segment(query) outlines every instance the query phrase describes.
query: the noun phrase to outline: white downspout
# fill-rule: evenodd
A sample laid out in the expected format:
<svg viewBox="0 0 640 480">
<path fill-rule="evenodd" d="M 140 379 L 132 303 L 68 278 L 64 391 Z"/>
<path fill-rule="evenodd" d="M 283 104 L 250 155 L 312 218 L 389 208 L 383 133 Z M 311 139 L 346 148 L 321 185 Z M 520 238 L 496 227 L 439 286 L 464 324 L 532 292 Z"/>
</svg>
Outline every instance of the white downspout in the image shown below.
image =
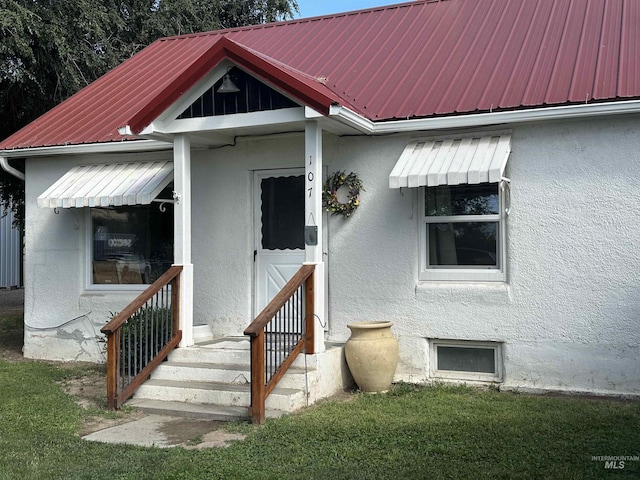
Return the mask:
<svg viewBox="0 0 640 480">
<path fill-rule="evenodd" d="M 15 177 L 23 181 L 24 183 L 25 179 L 25 174 L 21 172 L 13 167 L 9 165 L 8 160 L 6 157 L 0 157 L 0 167 L 5 171 Z"/>
</svg>

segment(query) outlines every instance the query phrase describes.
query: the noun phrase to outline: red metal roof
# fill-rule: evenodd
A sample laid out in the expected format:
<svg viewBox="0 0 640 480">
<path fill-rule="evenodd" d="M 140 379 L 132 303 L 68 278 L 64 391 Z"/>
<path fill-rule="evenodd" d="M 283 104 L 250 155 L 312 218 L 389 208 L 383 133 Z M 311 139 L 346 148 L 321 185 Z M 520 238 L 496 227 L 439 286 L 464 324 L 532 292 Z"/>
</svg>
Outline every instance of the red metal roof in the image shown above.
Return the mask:
<svg viewBox="0 0 640 480">
<path fill-rule="evenodd" d="M 161 39 L 1 143 L 0 149 L 102 142 L 123 140 L 116 128 L 128 125 L 137 133 L 221 61 L 226 58 L 291 95 L 302 103 L 326 114 L 331 103 L 346 106 L 374 122 L 590 102 L 640 99 L 640 0 L 424 0 L 335 15 Z"/>
</svg>

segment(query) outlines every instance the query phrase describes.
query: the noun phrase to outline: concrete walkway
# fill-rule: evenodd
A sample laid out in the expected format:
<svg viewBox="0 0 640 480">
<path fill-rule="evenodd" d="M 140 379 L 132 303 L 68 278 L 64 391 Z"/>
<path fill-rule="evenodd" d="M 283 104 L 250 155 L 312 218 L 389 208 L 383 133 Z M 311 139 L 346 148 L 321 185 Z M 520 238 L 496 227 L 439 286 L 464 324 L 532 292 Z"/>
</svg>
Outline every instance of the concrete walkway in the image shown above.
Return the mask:
<svg viewBox="0 0 640 480">
<path fill-rule="evenodd" d="M 138 446 L 163 448 L 178 447 L 193 449 L 224 447 L 228 446 L 231 442 L 244 439 L 244 435 L 226 432 L 223 428 L 222 422 L 156 415 L 149 415 L 134 421 L 98 431 L 82 437 L 85 440 L 105 443 L 139 445 Z"/>
<path fill-rule="evenodd" d="M 224 447 L 237 440 L 241 440 L 245 437 L 241 434 L 229 433 L 224 430 L 224 422 L 158 415 L 146 415 L 130 422 L 107 428 L 84 436 L 85 440 L 105 443 L 124 444 L 161 448 L 180 447 L 192 449 Z M 24 303 L 24 289 L 6 289 L 0 288 L 0 315 L 22 312 Z"/>
</svg>

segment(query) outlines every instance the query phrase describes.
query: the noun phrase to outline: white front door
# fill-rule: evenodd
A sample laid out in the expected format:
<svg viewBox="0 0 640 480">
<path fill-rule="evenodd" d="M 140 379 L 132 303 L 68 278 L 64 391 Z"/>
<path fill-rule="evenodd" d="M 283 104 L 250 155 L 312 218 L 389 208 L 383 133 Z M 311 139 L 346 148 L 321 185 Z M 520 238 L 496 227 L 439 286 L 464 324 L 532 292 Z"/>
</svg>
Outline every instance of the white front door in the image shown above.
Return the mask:
<svg viewBox="0 0 640 480">
<path fill-rule="evenodd" d="M 305 260 L 304 231 L 304 214 L 305 210 L 304 199 L 304 169 L 281 169 L 283 170 L 258 171 L 254 173 L 254 189 L 255 209 L 254 218 L 255 244 L 254 248 L 255 266 L 255 316 L 259 314 L 297 271 Z"/>
</svg>

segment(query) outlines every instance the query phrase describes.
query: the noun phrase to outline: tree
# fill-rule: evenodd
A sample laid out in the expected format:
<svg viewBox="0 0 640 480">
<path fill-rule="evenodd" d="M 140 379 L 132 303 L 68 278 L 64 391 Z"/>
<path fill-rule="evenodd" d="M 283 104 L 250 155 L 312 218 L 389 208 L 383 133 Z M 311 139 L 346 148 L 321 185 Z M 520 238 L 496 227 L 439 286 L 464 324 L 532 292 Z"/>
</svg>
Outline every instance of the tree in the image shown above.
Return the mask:
<svg viewBox="0 0 640 480">
<path fill-rule="evenodd" d="M 291 18 L 298 9 L 296 0 L 0 0 L 0 138 L 5 138 L 96 79 L 160 37 L 199 32 L 281 20 Z M 0 168 L 0 198 L 5 205 L 11 203 L 19 221 L 23 219 L 21 186 Z"/>
</svg>

